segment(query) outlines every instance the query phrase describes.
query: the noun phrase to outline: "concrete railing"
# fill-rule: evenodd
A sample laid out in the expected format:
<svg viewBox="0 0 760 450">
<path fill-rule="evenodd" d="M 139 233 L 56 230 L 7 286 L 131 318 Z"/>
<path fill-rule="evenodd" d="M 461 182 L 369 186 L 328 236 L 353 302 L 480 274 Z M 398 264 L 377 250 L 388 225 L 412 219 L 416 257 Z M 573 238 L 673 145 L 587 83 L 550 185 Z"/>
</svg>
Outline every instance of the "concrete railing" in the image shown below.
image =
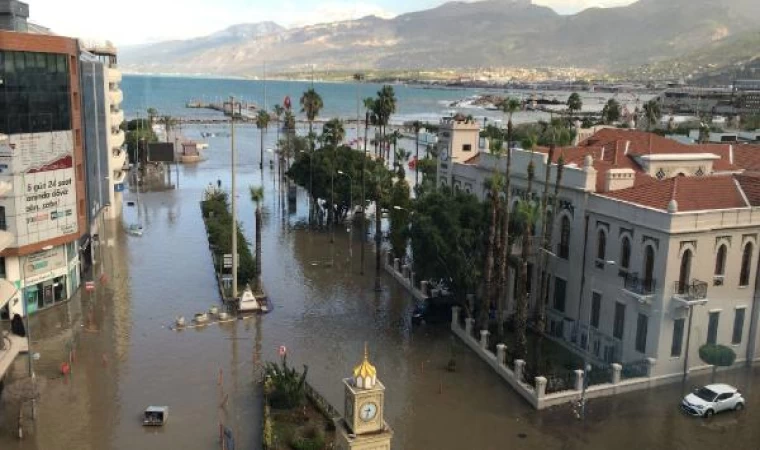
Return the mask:
<svg viewBox="0 0 760 450">
<path fill-rule="evenodd" d="M 507 348 L 503 343 L 496 344 L 496 355 L 489 350 L 489 341 L 490 333 L 486 330 L 480 330 L 477 335 L 477 340 L 474 331 L 474 319 L 466 317 L 464 329 L 460 324 L 460 315 L 461 311 L 459 307 L 453 307 L 452 312 L 451 329 L 460 339 L 488 364 L 519 394 L 535 408 L 539 410 L 577 400 L 581 398 L 585 375 L 583 370 L 576 370 L 573 389 L 552 393 L 546 393 L 548 379 L 542 375 L 534 378 L 535 387 L 523 381 L 525 366 L 525 361 L 516 359 L 510 368 L 506 360 Z M 602 397 L 649 388 L 679 380 L 682 374 L 676 374 L 660 376 L 652 376 L 656 360 L 649 357 L 649 365 L 648 376 L 644 377 L 622 380 L 621 376 L 622 368 L 620 364 L 611 363 L 611 374 L 609 382 L 586 387 L 586 399 Z"/>
<path fill-rule="evenodd" d="M 408 291 L 418 300 L 424 300 L 430 297 L 430 291 L 427 281 L 421 281 L 419 288 L 416 285 L 417 281 L 411 267 L 405 264 L 402 264 L 399 258 L 394 258 L 391 262 L 390 255 L 387 251 L 382 251 L 382 258 L 385 270 L 389 273 Z"/>
</svg>

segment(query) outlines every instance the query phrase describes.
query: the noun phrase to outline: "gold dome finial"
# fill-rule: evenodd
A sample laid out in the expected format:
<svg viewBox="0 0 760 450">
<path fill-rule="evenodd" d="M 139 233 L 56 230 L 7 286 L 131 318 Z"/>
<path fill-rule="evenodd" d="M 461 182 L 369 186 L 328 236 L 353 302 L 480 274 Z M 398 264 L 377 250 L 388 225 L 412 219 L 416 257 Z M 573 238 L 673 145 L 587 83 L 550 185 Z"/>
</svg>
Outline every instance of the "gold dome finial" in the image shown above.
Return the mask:
<svg viewBox="0 0 760 450">
<path fill-rule="evenodd" d="M 362 362 L 353 369 L 353 377 L 358 387 L 367 388 L 372 388 L 376 382 L 377 372 L 376 368 L 370 363 L 369 358 L 368 346 L 365 341 L 364 357 Z"/>
</svg>

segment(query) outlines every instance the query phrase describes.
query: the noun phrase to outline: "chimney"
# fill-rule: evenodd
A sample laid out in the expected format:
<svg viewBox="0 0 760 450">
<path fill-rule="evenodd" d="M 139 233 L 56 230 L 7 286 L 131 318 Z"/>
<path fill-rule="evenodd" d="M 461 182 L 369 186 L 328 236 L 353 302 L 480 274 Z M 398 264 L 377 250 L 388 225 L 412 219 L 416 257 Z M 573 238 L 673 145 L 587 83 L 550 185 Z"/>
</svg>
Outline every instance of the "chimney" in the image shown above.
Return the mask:
<svg viewBox="0 0 760 450">
<path fill-rule="evenodd" d="M 630 144 L 630 140 L 626 141 L 625 149 L 624 151 L 624 155 L 628 155 Z"/>
<path fill-rule="evenodd" d="M 729 158 L 730 164 L 734 164 L 734 149 L 733 145 L 729 145 Z"/>
<path fill-rule="evenodd" d="M 0 30 L 18 32 L 28 32 L 28 27 L 27 20 L 29 16 L 29 8 L 28 4 L 15 0 L 0 0 Z"/>
<path fill-rule="evenodd" d="M 605 173 L 604 186 L 604 191 L 607 192 L 615 191 L 629 188 L 634 186 L 635 180 L 635 171 L 632 169 L 610 169 Z"/>
</svg>

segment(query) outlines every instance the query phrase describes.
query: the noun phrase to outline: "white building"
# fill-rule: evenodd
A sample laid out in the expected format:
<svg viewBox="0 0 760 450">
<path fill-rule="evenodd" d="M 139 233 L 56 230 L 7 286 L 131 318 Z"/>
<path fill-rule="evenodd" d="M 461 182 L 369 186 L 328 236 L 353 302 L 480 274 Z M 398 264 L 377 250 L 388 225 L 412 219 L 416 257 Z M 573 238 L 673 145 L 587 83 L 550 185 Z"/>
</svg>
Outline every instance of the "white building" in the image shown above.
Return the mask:
<svg viewBox="0 0 760 450">
<path fill-rule="evenodd" d="M 760 239 L 760 175 L 760 150 L 755 148 L 726 145 L 686 145 L 642 131 L 602 129 L 576 147 L 556 149 L 551 163 L 550 192 L 554 189 L 556 162 L 561 154 L 566 163 L 559 195 L 559 211 L 554 211 L 552 252 L 548 263 L 549 283 L 547 332 L 580 354 L 586 349 L 598 363 L 618 362 L 633 368 L 638 362 L 655 362 L 653 374 L 679 376 L 683 373 L 689 336 L 688 364 L 690 371 L 708 367 L 698 358 L 698 348 L 707 342 L 728 345 L 736 351 L 738 364 L 759 359 L 758 306 L 755 297 Z M 507 159 L 480 152 L 452 166 L 449 172 L 439 169 L 439 184 L 470 192 L 484 201 L 489 195 L 484 183 L 497 167 L 504 174 Z M 548 156 L 546 148 L 531 152 L 513 149 L 512 202 L 526 201 L 527 168 L 531 160 L 536 165 L 532 201 L 540 201 Z M 513 308 L 512 298 L 514 277 L 509 277 L 508 304 Z M 539 286 L 537 270 L 531 269 L 531 286 Z M 690 329 L 688 317 L 690 309 L 694 312 Z"/>
</svg>

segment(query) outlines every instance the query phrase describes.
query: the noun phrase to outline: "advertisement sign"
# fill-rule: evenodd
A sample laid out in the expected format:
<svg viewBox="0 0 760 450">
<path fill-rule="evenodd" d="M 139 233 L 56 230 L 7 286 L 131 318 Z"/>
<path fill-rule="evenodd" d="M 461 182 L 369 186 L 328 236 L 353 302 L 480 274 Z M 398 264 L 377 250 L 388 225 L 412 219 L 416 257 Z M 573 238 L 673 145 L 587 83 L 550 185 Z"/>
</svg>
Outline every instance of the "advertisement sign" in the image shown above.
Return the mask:
<svg viewBox="0 0 760 450">
<path fill-rule="evenodd" d="M 36 284 L 49 278 L 64 275 L 67 270 L 67 264 L 63 246 L 36 253 L 28 256 L 22 257 L 23 271 L 26 286 Z"/>
<path fill-rule="evenodd" d="M 9 223 L 15 226 L 15 230 L 18 240 L 16 245 L 21 246 L 72 234 L 78 231 L 76 208 L 76 183 L 73 165 L 73 134 L 70 130 L 56 132 L 10 135 L 0 135 L 0 175 L 9 175 L 13 177 L 13 205 L 5 205 Z"/>
</svg>

